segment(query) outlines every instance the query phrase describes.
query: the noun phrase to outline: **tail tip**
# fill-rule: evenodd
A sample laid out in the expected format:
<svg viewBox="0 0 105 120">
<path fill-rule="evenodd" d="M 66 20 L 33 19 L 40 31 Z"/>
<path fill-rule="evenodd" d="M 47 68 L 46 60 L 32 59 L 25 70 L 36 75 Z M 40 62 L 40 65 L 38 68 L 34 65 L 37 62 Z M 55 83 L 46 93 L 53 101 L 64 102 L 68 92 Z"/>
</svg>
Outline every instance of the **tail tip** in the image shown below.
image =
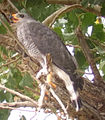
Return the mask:
<svg viewBox="0 0 105 120">
<path fill-rule="evenodd" d="M 80 98 L 79 96 L 76 100 L 72 100 L 72 104 L 73 106 L 76 110 L 77 113 L 81 108 L 82 106 L 82 103 Z"/>
</svg>

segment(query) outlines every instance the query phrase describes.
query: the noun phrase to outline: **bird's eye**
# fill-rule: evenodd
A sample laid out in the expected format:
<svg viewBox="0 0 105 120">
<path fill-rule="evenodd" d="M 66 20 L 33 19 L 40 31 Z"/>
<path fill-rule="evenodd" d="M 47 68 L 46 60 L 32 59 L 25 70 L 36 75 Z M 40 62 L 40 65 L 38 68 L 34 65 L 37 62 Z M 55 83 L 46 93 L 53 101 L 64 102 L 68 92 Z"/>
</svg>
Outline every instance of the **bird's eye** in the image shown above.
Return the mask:
<svg viewBox="0 0 105 120">
<path fill-rule="evenodd" d="M 22 14 L 20 14 L 19 17 L 24 18 L 24 15 Z"/>
</svg>

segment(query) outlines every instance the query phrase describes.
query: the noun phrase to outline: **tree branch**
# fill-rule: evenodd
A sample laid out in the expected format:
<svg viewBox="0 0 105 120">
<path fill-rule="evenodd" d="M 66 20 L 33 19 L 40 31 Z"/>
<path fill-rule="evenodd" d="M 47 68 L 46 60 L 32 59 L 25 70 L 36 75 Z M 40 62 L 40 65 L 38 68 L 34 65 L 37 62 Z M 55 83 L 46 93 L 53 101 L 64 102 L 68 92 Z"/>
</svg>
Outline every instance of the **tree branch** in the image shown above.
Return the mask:
<svg viewBox="0 0 105 120">
<path fill-rule="evenodd" d="M 99 16 L 100 16 L 100 13 L 95 10 L 91 8 L 92 9 L 88 8 L 85 8 L 79 4 L 73 4 L 75 5 L 65 6 L 63 7 L 58 10 L 52 14 L 43 21 L 43 25 L 44 24 L 48 26 L 51 27 L 56 20 L 58 18 L 60 18 L 58 17 L 65 13 L 72 11 L 74 9 L 79 8 L 86 12 L 90 12 Z"/>
<path fill-rule="evenodd" d="M 96 66 L 96 63 L 95 63 L 93 55 L 90 50 L 87 44 L 84 36 L 79 26 L 76 30 L 76 35 L 78 39 L 80 45 L 84 54 L 87 59 L 87 60 L 91 67 L 95 78 L 95 82 L 98 83 L 102 81 L 102 78 Z"/>
<path fill-rule="evenodd" d="M 78 45 L 68 44 L 64 44 L 67 46 L 80 49 L 82 48 Z"/>
<path fill-rule="evenodd" d="M 38 106 L 37 102 L 30 98 L 30 97 L 23 95 L 20 93 L 6 87 L 0 84 L 0 89 L 5 90 L 10 93 L 15 95 L 18 96 L 24 100 L 32 102 L 37 108 Z"/>
<path fill-rule="evenodd" d="M 18 61 L 21 57 L 16 58 L 18 59 L 12 60 L 0 66 L 0 68 L 7 66 Z"/>
<path fill-rule="evenodd" d="M 0 103 L 0 107 L 15 107 L 13 108 L 22 107 L 35 107 L 35 104 L 31 103 L 33 102 L 28 101 L 24 101 L 22 102 L 18 102 L 6 103 Z"/>
<path fill-rule="evenodd" d="M 77 4 L 81 4 L 81 1 L 83 0 L 46 0 L 46 2 L 52 4 L 57 4 L 68 5 L 72 5 L 75 4 L 73 5 Z M 101 6 L 97 5 L 98 4 L 94 5 L 91 9 L 90 7 L 90 3 L 87 8 L 89 11 L 94 11 L 96 13 L 102 14 L 100 13 L 101 11 Z"/>
<path fill-rule="evenodd" d="M 67 5 L 76 4 L 80 3 L 81 0 L 46 0 L 47 3 L 54 4 L 62 4 Z"/>
<path fill-rule="evenodd" d="M 8 2 L 11 6 L 16 12 L 20 12 L 19 11 L 16 7 L 11 1 L 12 0 L 7 0 Z"/>
</svg>

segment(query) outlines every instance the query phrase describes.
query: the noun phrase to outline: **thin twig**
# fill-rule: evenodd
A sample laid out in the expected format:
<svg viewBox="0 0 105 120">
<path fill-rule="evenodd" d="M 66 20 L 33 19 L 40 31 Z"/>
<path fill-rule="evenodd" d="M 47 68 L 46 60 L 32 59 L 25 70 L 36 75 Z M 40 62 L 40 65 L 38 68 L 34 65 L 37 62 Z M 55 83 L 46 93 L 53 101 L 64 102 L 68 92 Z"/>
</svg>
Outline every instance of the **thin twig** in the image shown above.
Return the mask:
<svg viewBox="0 0 105 120">
<path fill-rule="evenodd" d="M 64 44 L 67 46 L 77 48 L 81 49 L 82 48 L 78 45 L 68 44 Z"/>
<path fill-rule="evenodd" d="M 105 43 L 101 43 L 100 41 L 96 40 L 90 39 L 93 43 L 100 47 L 101 49 L 105 51 Z"/>
<path fill-rule="evenodd" d="M 0 103 L 0 106 L 9 107 L 35 107 L 35 106 L 32 102 L 28 101 L 25 101 L 21 102 L 17 102 L 5 103 Z"/>
<path fill-rule="evenodd" d="M 0 89 L 5 90 L 10 93 L 20 97 L 22 99 L 27 100 L 25 101 L 29 101 L 33 103 L 34 103 L 34 104 L 37 108 L 38 106 L 37 102 L 30 98 L 30 97 L 23 95 L 20 93 L 14 90 L 8 88 L 0 84 Z"/>
<path fill-rule="evenodd" d="M 60 99 L 56 94 L 52 88 L 50 87 L 49 91 L 50 91 L 53 96 L 57 101 L 61 107 L 65 114 L 68 119 L 68 113 L 64 105 Z"/>
<path fill-rule="evenodd" d="M 5 109 L 12 110 L 16 110 L 28 112 L 33 112 L 34 114 L 35 110 L 27 110 L 20 108 L 13 107 L 5 106 L 0 105 L 0 109 Z"/>
<path fill-rule="evenodd" d="M 0 104 L 0 109 L 6 109 L 13 110 L 17 109 L 17 108 L 5 106 L 1 106 Z"/>
<path fill-rule="evenodd" d="M 18 59 L 12 60 L 10 61 L 5 64 L 1 65 L 0 68 L 7 66 L 18 61 L 21 57 L 16 58 Z"/>
<path fill-rule="evenodd" d="M 10 19 L 8 19 L 8 18 L 3 10 L 0 9 L 0 12 L 4 17 L 7 21 L 9 23 L 11 23 Z"/>
<path fill-rule="evenodd" d="M 27 86 L 24 86 L 24 89 L 28 90 L 26 91 L 31 91 L 33 93 L 38 96 L 40 95 L 39 91 L 38 91 Z M 33 79 L 34 79 L 34 78 L 33 77 Z"/>
<path fill-rule="evenodd" d="M 16 12 L 20 12 L 19 11 L 13 3 L 9 0 L 7 0 L 8 2 L 11 6 Z"/>
<path fill-rule="evenodd" d="M 76 73 L 80 73 L 89 75 L 93 75 L 93 73 L 88 73 L 78 69 L 74 71 L 78 72 Z"/>
</svg>

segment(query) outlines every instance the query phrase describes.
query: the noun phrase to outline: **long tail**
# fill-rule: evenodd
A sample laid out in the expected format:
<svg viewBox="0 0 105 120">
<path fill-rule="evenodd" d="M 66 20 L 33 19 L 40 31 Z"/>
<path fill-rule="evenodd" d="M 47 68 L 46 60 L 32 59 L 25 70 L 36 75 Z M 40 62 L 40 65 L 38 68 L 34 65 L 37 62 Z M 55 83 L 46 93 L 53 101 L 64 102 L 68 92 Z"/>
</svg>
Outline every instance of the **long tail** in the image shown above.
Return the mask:
<svg viewBox="0 0 105 120">
<path fill-rule="evenodd" d="M 69 75 L 59 68 L 57 66 L 53 65 L 53 71 L 64 81 L 66 88 L 68 91 L 69 92 L 71 101 L 77 112 L 78 110 L 79 112 L 79 108 L 80 109 L 82 105 L 79 95 L 77 91 L 77 87 L 76 89 L 77 86 L 73 86 L 75 85 L 72 80 L 71 80 Z"/>
<path fill-rule="evenodd" d="M 82 106 L 82 103 L 80 97 L 78 97 L 80 96 L 76 97 L 76 99 L 71 99 L 72 104 L 73 106 L 76 110 L 78 112 Z"/>
<path fill-rule="evenodd" d="M 73 107 L 75 107 L 76 111 L 80 111 L 79 110 L 82 106 L 82 104 L 81 100 L 77 91 L 75 91 L 73 84 L 73 83 L 70 79 L 69 84 L 66 84 L 66 87 L 70 95 L 70 97 Z"/>
</svg>

